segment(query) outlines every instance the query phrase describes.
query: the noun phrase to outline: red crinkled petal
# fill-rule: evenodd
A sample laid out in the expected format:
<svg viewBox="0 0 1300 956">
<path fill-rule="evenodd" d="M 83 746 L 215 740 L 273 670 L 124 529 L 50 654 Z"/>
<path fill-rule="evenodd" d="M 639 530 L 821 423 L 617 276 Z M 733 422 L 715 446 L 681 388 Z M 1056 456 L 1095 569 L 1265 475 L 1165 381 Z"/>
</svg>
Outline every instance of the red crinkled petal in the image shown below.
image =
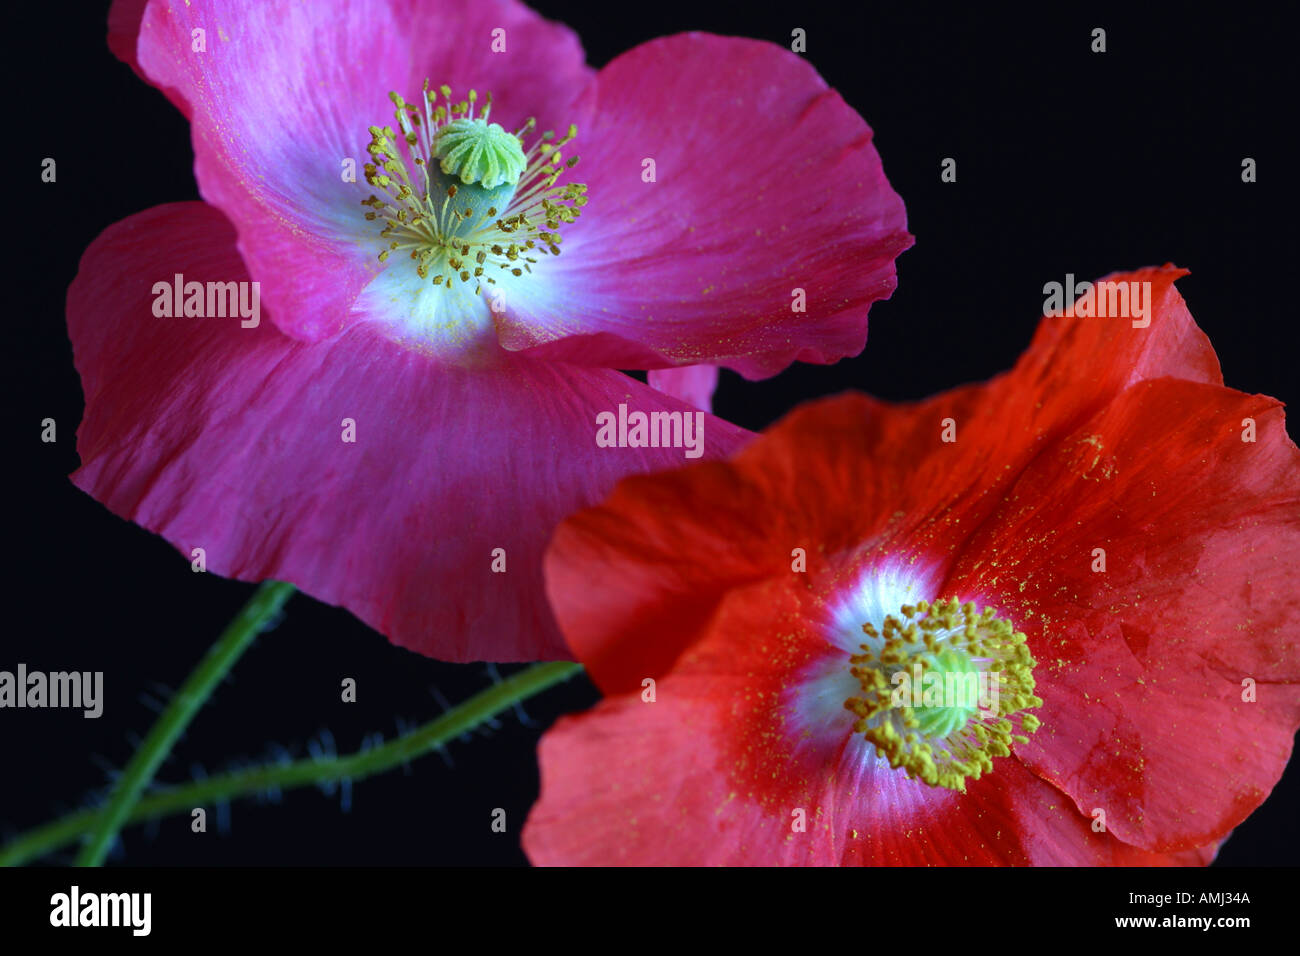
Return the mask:
<svg viewBox="0 0 1300 956">
<path fill-rule="evenodd" d="M 955 590 L 980 592 L 1011 613 L 1035 653 L 1044 727 L 1019 753 L 1025 761 L 1071 794 L 1081 807 L 1106 807 L 1113 831 L 1127 842 L 1157 850 L 1180 850 L 1204 844 L 1239 823 L 1262 802 L 1282 774 L 1300 718 L 1300 603 L 1296 599 L 1296 562 L 1300 552 L 1300 453 L 1287 436 L 1280 402 L 1205 384 L 1162 379 L 1136 385 L 1032 462 L 993 516 L 966 542 L 948 583 Z M 1257 684 L 1257 701 L 1242 701 L 1246 678 Z M 1257 440 L 1241 440 L 1249 418 Z M 1105 571 L 1097 571 L 1097 548 L 1104 552 Z"/>
<path fill-rule="evenodd" d="M 856 804 L 831 789 L 807 806 L 807 832 L 792 832 L 793 806 L 772 814 L 738 794 L 718 765 L 721 758 L 700 727 L 715 713 L 710 703 L 691 700 L 671 678 L 659 685 L 664 696 L 651 705 L 632 695 L 608 699 L 586 714 L 561 719 L 543 738 L 539 751 L 541 793 L 529 816 L 522 837 L 526 855 L 535 865 L 1057 865 L 1200 866 L 1213 861 L 1215 845 L 1179 854 L 1157 854 L 1131 847 L 1110 835 L 1091 830 L 1092 818 L 1080 815 L 1065 796 L 1012 760 L 1006 770 L 974 784 L 953 812 L 922 817 L 905 816 L 889 799 L 896 796 L 884 783 L 874 799 Z"/>
<path fill-rule="evenodd" d="M 1213 852 L 1172 856 L 1141 851 L 1092 828 L 1093 818 L 1013 758 L 998 758 L 994 773 L 970 784 L 965 794 L 930 788 L 893 771 L 843 735 L 836 741 L 811 740 L 778 705 L 798 668 L 820 652 L 806 624 L 807 588 L 787 582 L 768 583 L 731 595 L 702 638 L 653 689 L 653 702 L 638 692 L 614 696 L 584 715 L 563 720 L 544 736 L 539 754 L 543 788 L 523 834 L 524 847 L 533 863 L 568 865 L 1172 865 L 1205 863 Z M 795 831 L 796 811 L 802 811 L 805 830 Z"/>
</svg>

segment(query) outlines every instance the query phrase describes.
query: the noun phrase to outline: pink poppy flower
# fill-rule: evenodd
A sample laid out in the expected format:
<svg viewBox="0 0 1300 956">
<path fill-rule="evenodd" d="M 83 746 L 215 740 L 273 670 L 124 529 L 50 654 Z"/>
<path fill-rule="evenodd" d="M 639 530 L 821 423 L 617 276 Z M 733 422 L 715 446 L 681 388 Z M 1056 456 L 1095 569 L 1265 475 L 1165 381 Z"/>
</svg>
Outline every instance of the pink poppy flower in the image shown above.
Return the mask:
<svg viewBox="0 0 1300 956">
<path fill-rule="evenodd" d="M 868 307 L 895 287 L 894 258 L 910 244 L 902 203 L 886 181 L 867 126 L 801 57 L 765 42 L 690 33 L 646 43 L 593 72 L 572 32 L 513 2 L 454 3 L 374 0 L 314 4 L 161 1 L 114 5 L 109 45 L 190 118 L 198 186 L 206 202 L 158 206 L 111 227 L 87 250 L 68 297 L 68 324 L 87 400 L 74 482 L 118 514 L 162 535 L 189 556 L 202 547 L 207 570 L 248 581 L 276 577 L 349 610 L 402 646 L 448 660 L 568 657 L 543 596 L 539 559 L 550 531 L 565 514 L 600 499 L 620 476 L 681 464 L 684 447 L 638 447 L 634 431 L 612 448 L 597 443 L 597 415 L 656 411 L 688 424 L 711 390 L 712 364 L 763 378 L 796 360 L 829 363 L 864 347 Z M 731 453 L 748 433 L 706 416 L 702 455 Z M 626 377 L 624 368 L 643 368 L 686 402 Z"/>
</svg>

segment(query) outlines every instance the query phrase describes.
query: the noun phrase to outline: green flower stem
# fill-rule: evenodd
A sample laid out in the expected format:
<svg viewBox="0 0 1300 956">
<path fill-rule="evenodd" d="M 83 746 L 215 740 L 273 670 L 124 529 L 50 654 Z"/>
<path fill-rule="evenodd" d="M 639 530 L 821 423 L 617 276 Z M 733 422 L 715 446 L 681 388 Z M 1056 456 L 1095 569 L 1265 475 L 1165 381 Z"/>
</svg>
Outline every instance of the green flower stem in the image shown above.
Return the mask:
<svg viewBox="0 0 1300 956">
<path fill-rule="evenodd" d="M 518 703 L 580 673 L 583 665 L 569 662 L 538 663 L 487 688 L 424 726 L 373 748 L 344 756 L 254 767 L 146 795 L 131 807 L 123 823 L 133 823 L 191 810 L 196 807 L 277 788 L 281 790 L 368 777 L 394 768 L 439 748 Z M 88 810 L 73 814 L 22 835 L 0 850 L 0 866 L 20 865 L 74 841 L 81 835 L 100 825 L 106 811 Z"/>
<path fill-rule="evenodd" d="M 174 696 L 122 773 L 105 809 L 97 814 L 89 838 L 74 861 L 77 866 L 100 866 L 137 802 L 177 740 L 216 687 L 258 634 L 265 630 L 296 589 L 291 584 L 268 580 L 261 585 Z"/>
</svg>

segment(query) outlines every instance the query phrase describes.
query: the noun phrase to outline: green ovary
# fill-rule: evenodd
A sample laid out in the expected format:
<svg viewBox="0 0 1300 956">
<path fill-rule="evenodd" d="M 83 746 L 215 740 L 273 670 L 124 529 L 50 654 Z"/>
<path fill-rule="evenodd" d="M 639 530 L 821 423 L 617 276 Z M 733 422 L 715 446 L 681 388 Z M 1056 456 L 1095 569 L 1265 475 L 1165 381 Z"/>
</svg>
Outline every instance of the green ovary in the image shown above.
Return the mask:
<svg viewBox="0 0 1300 956">
<path fill-rule="evenodd" d="M 927 656 L 922 660 L 924 677 L 922 687 L 915 690 L 921 697 L 922 705 L 914 709 L 920 733 L 927 738 L 944 738 L 963 727 L 978 708 L 978 683 L 972 687 L 971 677 L 978 677 L 979 671 L 965 652 L 949 648 Z M 931 704 L 931 694 L 936 702 Z"/>
<path fill-rule="evenodd" d="M 444 174 L 458 177 L 463 185 L 478 185 L 488 191 L 504 184 L 517 184 L 528 163 L 518 138 L 505 130 L 500 125 L 477 119 L 455 119 L 438 131 L 434 143 L 435 155 Z"/>
</svg>

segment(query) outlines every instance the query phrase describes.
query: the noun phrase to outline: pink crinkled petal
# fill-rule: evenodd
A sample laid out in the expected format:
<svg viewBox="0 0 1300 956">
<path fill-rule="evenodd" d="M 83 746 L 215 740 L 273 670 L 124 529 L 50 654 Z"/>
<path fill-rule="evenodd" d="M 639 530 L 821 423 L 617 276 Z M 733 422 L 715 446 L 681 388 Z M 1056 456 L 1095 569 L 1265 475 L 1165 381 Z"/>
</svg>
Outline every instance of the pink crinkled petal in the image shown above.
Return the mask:
<svg viewBox="0 0 1300 956">
<path fill-rule="evenodd" d="M 561 257 L 545 263 L 545 292 L 531 296 L 498 332 L 505 348 L 620 369 L 707 363 L 725 365 L 750 378 L 767 377 L 796 360 L 826 364 L 861 351 L 866 341 L 868 308 L 896 287 L 894 258 L 911 245 L 902 200 L 889 185 L 872 142 L 872 131 L 804 59 L 768 42 L 692 33 L 650 41 L 619 57 L 602 69 L 578 102 L 578 138 L 568 150 L 582 159 L 566 178 L 587 183 L 589 201 L 576 223 L 564 229 Z M 653 160 L 655 180 L 647 183 L 648 160 Z"/>
<path fill-rule="evenodd" d="M 117 514 L 165 537 L 188 557 L 203 547 L 208 571 L 244 580 L 284 579 L 328 603 L 344 606 L 398 644 L 444 660 L 531 660 L 569 657 L 542 592 L 541 554 L 553 528 L 566 514 L 600 500 L 622 475 L 681 465 L 685 448 L 598 448 L 596 415 L 624 404 L 635 410 L 689 413 L 684 405 L 616 372 L 513 359 L 492 370 L 469 371 L 398 346 L 364 323 L 328 341 L 308 343 L 290 338 L 268 323 L 244 329 L 239 318 L 164 318 L 153 315 L 154 284 L 179 272 L 198 281 L 248 281 L 231 224 L 217 209 L 198 202 L 158 206 L 112 226 L 88 248 L 68 295 L 69 330 L 86 397 L 74 482 Z M 711 416 L 704 416 L 704 456 L 716 457 L 734 450 L 749 434 Z M 506 571 L 493 571 L 494 549 L 504 549 Z M 349 419 L 355 428 L 355 442 L 344 441 Z"/>
<path fill-rule="evenodd" d="M 264 283 L 264 300 L 277 326 L 299 339 L 316 340 L 335 334 L 358 318 L 349 310 L 379 269 L 375 228 L 364 220 L 362 201 L 371 193 L 360 168 L 369 160 L 367 127 L 394 122 L 389 91 L 416 98 L 426 80 L 495 93 L 494 121 L 517 124 L 532 114 L 547 122 L 586 85 L 591 74 L 575 34 L 510 0 L 477 0 L 473 4 L 408 0 L 340 0 L 331 3 L 249 2 L 218 0 L 192 5 L 176 0 L 154 0 L 143 13 L 136 49 L 140 69 L 186 111 L 193 124 L 196 175 L 203 197 L 226 213 L 238 230 L 238 246 L 254 278 Z M 114 50 L 129 50 L 129 7 L 114 8 Z M 492 52 L 493 30 L 505 29 L 506 53 Z M 346 162 L 352 162 L 354 181 L 345 180 Z"/>
<path fill-rule="evenodd" d="M 677 398 L 701 410 L 712 412 L 712 399 L 718 383 L 719 371 L 718 366 L 708 365 L 696 365 L 664 369 L 649 370 L 647 377 L 648 384 L 659 391 Z"/>
</svg>

